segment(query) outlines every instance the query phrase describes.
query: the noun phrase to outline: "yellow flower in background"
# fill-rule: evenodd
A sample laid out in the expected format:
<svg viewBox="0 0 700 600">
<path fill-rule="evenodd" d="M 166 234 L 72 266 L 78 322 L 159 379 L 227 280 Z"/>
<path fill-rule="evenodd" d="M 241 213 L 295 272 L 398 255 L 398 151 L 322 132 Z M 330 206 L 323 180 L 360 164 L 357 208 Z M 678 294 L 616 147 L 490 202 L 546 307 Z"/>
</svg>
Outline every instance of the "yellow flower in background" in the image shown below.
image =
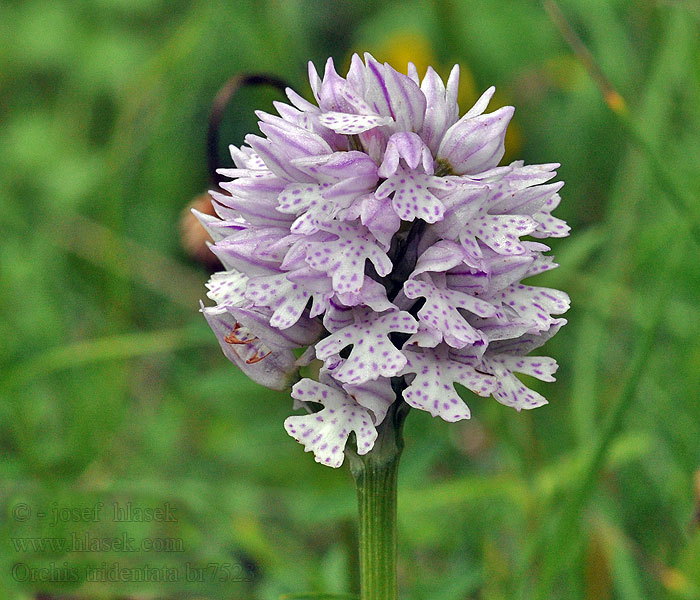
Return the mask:
<svg viewBox="0 0 700 600">
<path fill-rule="evenodd" d="M 378 61 L 391 63 L 398 69 L 405 71 L 409 62 L 413 62 L 419 73 L 423 74 L 429 66 L 433 65 L 441 76 L 446 74 L 435 66 L 437 61 L 428 37 L 418 30 L 398 30 L 389 34 L 379 44 L 370 44 L 366 47 L 362 45 L 357 47 L 356 52 L 362 52 L 365 48 L 376 57 Z"/>
<path fill-rule="evenodd" d="M 553 87 L 560 90 L 570 92 L 580 89 L 587 83 L 587 78 L 585 70 L 578 59 L 574 55 L 568 54 L 563 54 L 549 58 L 545 63 L 543 68 L 545 75 Z"/>
<path fill-rule="evenodd" d="M 380 61 L 394 65 L 405 72 L 409 62 L 413 62 L 421 76 L 431 64 L 439 75 L 446 80 L 453 63 L 446 67 L 440 64 L 435 56 L 430 39 L 426 34 L 418 29 L 398 29 L 383 37 L 381 41 L 374 43 L 370 40 L 364 40 L 355 48 L 354 52 L 360 52 L 366 49 Z M 460 77 L 458 93 L 458 103 L 462 106 L 472 106 L 483 90 L 479 90 L 472 72 L 464 62 L 458 62 L 460 69 Z M 522 129 L 516 119 L 510 122 L 505 139 L 505 161 L 517 160 L 523 143 Z M 494 96 L 494 103 L 501 106 L 512 104 L 511 97 L 497 90 Z"/>
<path fill-rule="evenodd" d="M 521 158 L 520 154 L 523 144 L 523 131 L 516 117 L 514 117 L 510 124 L 509 128 L 507 129 L 504 142 L 505 146 L 504 162 L 507 163 Z M 508 105 L 513 103 L 507 94 L 501 94 L 497 89 L 494 95 L 494 103 L 498 105 Z"/>
</svg>

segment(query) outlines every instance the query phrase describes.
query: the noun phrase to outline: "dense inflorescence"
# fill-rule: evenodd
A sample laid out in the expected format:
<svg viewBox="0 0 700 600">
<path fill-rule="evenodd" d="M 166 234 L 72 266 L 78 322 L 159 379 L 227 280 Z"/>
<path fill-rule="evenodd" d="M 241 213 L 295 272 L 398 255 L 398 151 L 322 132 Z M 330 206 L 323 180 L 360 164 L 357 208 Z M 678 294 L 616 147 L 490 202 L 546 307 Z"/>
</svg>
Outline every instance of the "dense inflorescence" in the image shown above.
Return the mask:
<svg viewBox="0 0 700 600">
<path fill-rule="evenodd" d="M 274 103 L 279 116 L 257 112 L 264 137 L 248 135 L 242 148 L 230 147 L 236 167 L 218 172 L 232 181 L 220 184 L 223 192 L 211 192 L 217 217 L 198 215 L 215 242 L 211 248 L 227 270 L 215 274 L 208 283 L 208 295 L 217 305 L 201 308 L 227 357 L 258 383 L 283 390 L 298 378 L 298 368 L 316 359 L 323 362 L 317 381 L 305 377 L 292 386 L 296 408 L 307 408 L 308 414 L 288 417 L 284 428 L 323 464 L 339 467 L 349 435 L 354 432 L 359 455 L 370 451 L 398 389 L 407 404 L 450 422 L 470 417 L 469 409 L 454 389 L 455 382 L 518 410 L 542 406 L 546 398 L 522 384 L 513 373 L 524 373 L 549 382 L 558 365 L 552 358 L 527 355 L 551 337 L 567 321 L 554 317 L 567 311 L 570 299 L 561 291 L 521 284 L 521 280 L 558 266 L 545 253 L 549 247 L 533 239 L 566 236 L 569 227 L 550 213 L 559 204 L 561 183 L 550 183 L 558 164 L 497 166 L 503 156 L 505 131 L 514 111 L 511 106 L 484 113 L 495 89 L 490 88 L 461 119 L 457 105 L 458 67 L 453 68 L 446 85 L 431 67 L 421 80 L 412 64 L 406 76 L 366 54 L 364 62 L 355 54 L 346 78 L 339 77 L 329 59 L 322 80 L 310 64 L 310 81 L 317 106 L 288 89 L 289 104 Z"/>
</svg>

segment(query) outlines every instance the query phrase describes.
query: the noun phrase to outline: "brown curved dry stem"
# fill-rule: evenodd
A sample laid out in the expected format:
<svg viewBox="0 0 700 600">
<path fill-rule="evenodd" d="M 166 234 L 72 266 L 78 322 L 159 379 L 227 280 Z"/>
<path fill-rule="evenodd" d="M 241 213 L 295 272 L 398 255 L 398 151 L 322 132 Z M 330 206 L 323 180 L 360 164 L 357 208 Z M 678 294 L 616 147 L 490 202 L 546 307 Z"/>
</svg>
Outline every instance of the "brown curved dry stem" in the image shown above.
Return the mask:
<svg viewBox="0 0 700 600">
<path fill-rule="evenodd" d="M 240 89 L 247 86 L 271 86 L 284 93 L 288 85 L 284 80 L 273 75 L 262 73 L 241 73 L 230 78 L 220 89 L 214 99 L 209 115 L 207 133 L 207 160 L 209 176 L 213 184 L 217 183 L 217 175 L 216 170 L 221 163 L 218 156 L 219 130 L 224 115 L 230 103 Z"/>
</svg>

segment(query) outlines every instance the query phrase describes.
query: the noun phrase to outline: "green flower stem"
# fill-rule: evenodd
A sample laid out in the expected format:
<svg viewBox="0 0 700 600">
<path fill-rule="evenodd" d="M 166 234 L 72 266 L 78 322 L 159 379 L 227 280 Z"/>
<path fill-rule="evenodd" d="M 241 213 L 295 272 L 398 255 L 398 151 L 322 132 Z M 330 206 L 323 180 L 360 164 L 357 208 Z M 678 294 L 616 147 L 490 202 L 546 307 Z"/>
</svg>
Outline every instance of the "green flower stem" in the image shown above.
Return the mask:
<svg viewBox="0 0 700 600">
<path fill-rule="evenodd" d="M 359 456 L 353 452 L 348 452 L 350 468 L 356 483 L 358 495 L 359 519 L 360 600 L 397 600 L 398 594 L 396 568 L 397 544 L 397 486 L 399 459 L 404 444 L 401 434 L 402 423 L 407 411 L 406 405 L 395 403 L 378 430 L 378 437 L 374 447 L 367 455 Z"/>
</svg>

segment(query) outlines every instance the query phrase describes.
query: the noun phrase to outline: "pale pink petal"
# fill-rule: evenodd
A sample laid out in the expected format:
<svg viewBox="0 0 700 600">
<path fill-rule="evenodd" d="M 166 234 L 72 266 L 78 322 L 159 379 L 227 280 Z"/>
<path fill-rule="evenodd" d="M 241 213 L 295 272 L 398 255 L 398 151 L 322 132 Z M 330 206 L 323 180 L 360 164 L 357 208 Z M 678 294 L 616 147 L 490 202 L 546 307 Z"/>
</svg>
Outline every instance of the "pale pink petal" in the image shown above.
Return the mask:
<svg viewBox="0 0 700 600">
<path fill-rule="evenodd" d="M 433 417 L 438 416 L 449 422 L 453 422 L 471 417 L 469 409 L 456 392 L 453 383 L 458 382 L 480 396 L 489 396 L 493 391 L 496 383 L 493 377 L 479 372 L 470 366 L 450 360 L 445 351 L 425 349 L 415 350 L 408 348 L 404 351 L 408 362 L 401 374 L 416 374 L 402 395 L 410 406 L 429 412 Z"/>
<path fill-rule="evenodd" d="M 305 451 L 314 453 L 316 462 L 336 468 L 342 465 L 344 458 L 344 450 L 351 432 L 355 432 L 358 455 L 366 454 L 373 447 L 377 434 L 369 411 L 356 402 L 352 397 L 343 391 L 309 379 L 303 379 L 292 387 L 292 396 L 299 401 L 319 403 L 325 408 L 318 412 L 306 415 L 288 417 L 284 423 L 285 430 L 295 439 L 304 445 Z"/>
<path fill-rule="evenodd" d="M 504 141 L 506 129 L 513 115 L 514 109 L 510 107 L 504 107 L 492 113 L 478 116 L 472 116 L 468 113 L 448 129 L 441 143 L 436 157 L 438 161 L 445 160 L 455 174 L 476 174 L 497 166 L 504 153 Z"/>
<path fill-rule="evenodd" d="M 389 335 L 394 332 L 413 333 L 417 330 L 417 322 L 409 313 L 402 311 L 391 311 L 380 315 L 371 311 L 354 309 L 354 323 L 335 332 L 316 344 L 317 358 L 324 360 L 336 355 L 348 346 L 353 346 L 349 356 L 333 374 L 334 378 L 343 383 L 358 384 L 381 377 L 391 377 L 397 374 L 406 363 L 405 355 L 389 340 Z"/>
</svg>

